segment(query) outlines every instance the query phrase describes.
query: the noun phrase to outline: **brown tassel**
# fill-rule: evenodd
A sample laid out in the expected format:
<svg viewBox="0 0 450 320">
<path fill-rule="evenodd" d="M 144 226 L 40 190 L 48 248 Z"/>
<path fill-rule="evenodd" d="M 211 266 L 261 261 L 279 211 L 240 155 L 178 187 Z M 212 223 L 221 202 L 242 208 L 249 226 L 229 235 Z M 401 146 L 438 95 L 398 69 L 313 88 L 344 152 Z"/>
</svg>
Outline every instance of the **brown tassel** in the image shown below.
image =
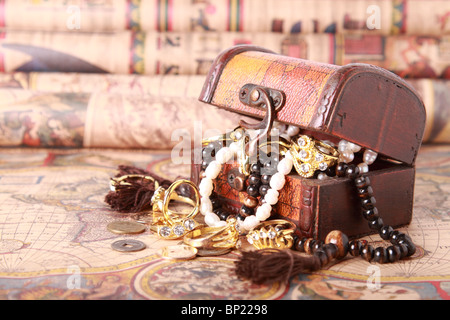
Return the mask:
<svg viewBox="0 0 450 320">
<path fill-rule="evenodd" d="M 105 202 L 110 205 L 111 209 L 121 212 L 130 213 L 136 213 L 146 209 L 149 209 L 151 205 L 151 199 L 155 191 L 155 185 L 153 181 L 143 178 L 124 179 L 127 184 L 119 184 L 115 187 L 115 191 L 110 191 L 105 197 Z M 120 165 L 118 168 L 118 173 L 115 177 L 121 177 L 127 175 L 135 175 L 150 176 L 156 180 L 162 187 L 167 188 L 171 185 L 171 181 L 162 179 L 147 171 L 133 166 Z"/>
<path fill-rule="evenodd" d="M 321 263 L 320 258 L 315 255 L 309 256 L 304 256 L 300 254 L 293 253 L 292 250 L 264 249 L 254 251 L 242 252 L 242 256 L 239 260 L 235 262 L 235 272 L 238 277 L 249 280 L 256 284 L 270 284 L 276 282 L 287 282 L 293 276 L 303 273 L 315 271 L 321 269 Z"/>
</svg>

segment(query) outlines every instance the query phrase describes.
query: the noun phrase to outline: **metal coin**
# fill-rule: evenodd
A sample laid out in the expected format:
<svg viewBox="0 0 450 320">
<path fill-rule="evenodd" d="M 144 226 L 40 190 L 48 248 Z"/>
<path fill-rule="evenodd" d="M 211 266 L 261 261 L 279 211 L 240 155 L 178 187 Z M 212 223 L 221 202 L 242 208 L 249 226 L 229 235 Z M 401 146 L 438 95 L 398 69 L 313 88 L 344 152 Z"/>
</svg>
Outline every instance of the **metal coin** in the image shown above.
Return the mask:
<svg viewBox="0 0 450 320">
<path fill-rule="evenodd" d="M 146 246 L 143 242 L 136 240 L 128 239 L 130 240 L 120 240 L 116 241 L 111 245 L 114 250 L 122 252 L 133 252 L 142 250 L 146 248 Z"/>
<path fill-rule="evenodd" d="M 174 245 L 172 246 L 167 246 L 159 250 L 159 255 L 163 258 L 167 259 L 182 260 L 188 260 L 194 258 L 197 254 L 197 249 L 191 246 L 185 245 Z"/>
<path fill-rule="evenodd" d="M 128 221 L 118 220 L 120 221 L 116 221 L 112 222 L 107 225 L 107 229 L 111 232 L 118 234 L 136 234 L 144 232 L 146 229 L 145 225 L 139 223 L 134 221 Z"/>
</svg>

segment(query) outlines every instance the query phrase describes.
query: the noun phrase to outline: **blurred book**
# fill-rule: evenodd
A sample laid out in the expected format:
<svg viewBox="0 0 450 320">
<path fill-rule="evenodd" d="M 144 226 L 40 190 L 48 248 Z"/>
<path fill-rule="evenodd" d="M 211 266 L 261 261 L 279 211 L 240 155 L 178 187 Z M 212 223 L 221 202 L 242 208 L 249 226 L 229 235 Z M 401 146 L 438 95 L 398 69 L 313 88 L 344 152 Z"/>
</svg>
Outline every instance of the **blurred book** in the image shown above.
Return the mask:
<svg viewBox="0 0 450 320">
<path fill-rule="evenodd" d="M 48 0 L 44 1 L 18 0 L 0 0 L 0 28 L 16 30 L 87 32 L 111 32 L 128 30 L 181 32 L 255 32 L 308 33 L 353 33 L 358 32 L 388 35 L 394 34 L 441 35 L 450 32 L 450 2 L 443 0 L 121 0 L 103 1 L 81 0 Z"/>
<path fill-rule="evenodd" d="M 156 75 L 161 74 L 206 75 L 212 62 L 219 53 L 229 47 L 240 44 L 253 44 L 287 56 L 340 65 L 356 62 L 369 63 L 389 70 L 405 78 L 450 78 L 450 36 L 422 36 L 402 35 L 394 36 L 339 34 L 309 34 L 305 35 L 273 33 L 214 32 L 204 33 L 148 33 L 127 31 L 114 33 L 68 33 L 17 31 L 7 31 L 0 34 L 0 72 L 12 72 L 19 71 L 99 73 L 136 74 Z"/>
</svg>

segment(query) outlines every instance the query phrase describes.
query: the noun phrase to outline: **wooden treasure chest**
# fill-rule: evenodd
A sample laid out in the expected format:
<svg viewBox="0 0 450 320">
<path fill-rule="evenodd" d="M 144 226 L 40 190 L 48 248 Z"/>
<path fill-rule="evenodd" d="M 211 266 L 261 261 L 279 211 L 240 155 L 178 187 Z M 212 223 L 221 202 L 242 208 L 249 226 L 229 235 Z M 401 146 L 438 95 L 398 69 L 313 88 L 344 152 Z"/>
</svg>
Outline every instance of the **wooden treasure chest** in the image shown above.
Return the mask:
<svg viewBox="0 0 450 320">
<path fill-rule="evenodd" d="M 395 228 L 409 224 L 412 218 L 415 174 L 415 160 L 422 141 L 426 115 L 424 106 L 414 89 L 398 76 L 381 68 L 365 64 L 352 64 L 341 66 L 320 63 L 279 55 L 259 47 L 240 45 L 224 51 L 215 60 L 206 79 L 199 101 L 253 118 L 255 123 L 242 122 L 246 127 L 257 129 L 260 137 L 273 131 L 275 124 L 299 133 L 338 148 L 341 141 L 358 146 L 353 155 L 355 163 L 361 162 L 364 152 L 357 150 L 368 150 L 378 155 L 367 174 L 371 181 L 379 212 L 385 223 Z M 361 205 L 352 180 L 346 177 L 335 177 L 332 172 L 329 178 L 318 177 L 317 173 L 308 177 L 299 173 L 306 165 L 286 175 L 286 182 L 273 209 L 272 218 L 281 218 L 293 222 L 297 227 L 296 233 L 300 236 L 324 239 L 329 231 L 339 229 L 350 237 L 360 237 L 374 232 L 361 216 Z M 236 162 L 226 163 L 214 183 L 214 191 L 226 209 L 239 215 L 242 204 L 247 175 Z M 194 151 L 191 178 L 197 184 L 202 178 L 202 152 Z M 245 150 L 252 155 L 258 147 L 252 144 L 256 138 L 249 138 Z M 236 181 L 241 181 L 240 186 L 236 188 Z M 243 180 L 235 179 L 244 174 Z M 325 172 L 331 168 L 320 168 Z M 266 156 L 272 152 L 266 150 Z"/>
</svg>

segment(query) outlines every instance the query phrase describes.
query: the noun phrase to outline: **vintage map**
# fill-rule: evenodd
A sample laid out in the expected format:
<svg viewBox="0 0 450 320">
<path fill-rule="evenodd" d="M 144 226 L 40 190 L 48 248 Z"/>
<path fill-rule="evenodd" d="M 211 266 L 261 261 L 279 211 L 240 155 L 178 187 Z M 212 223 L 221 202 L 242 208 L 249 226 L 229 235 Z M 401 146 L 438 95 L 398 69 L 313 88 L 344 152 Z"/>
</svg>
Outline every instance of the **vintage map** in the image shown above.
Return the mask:
<svg viewBox="0 0 450 320">
<path fill-rule="evenodd" d="M 424 146 L 418 156 L 413 223 L 405 230 L 419 247 L 412 259 L 389 265 L 370 264 L 357 258 L 349 258 L 322 271 L 293 278 L 289 284 L 255 285 L 237 278 L 234 272 L 234 263 L 240 251 L 217 257 L 199 257 L 186 261 L 165 260 L 158 255 L 158 249 L 169 244 L 176 244 L 178 240 L 161 240 L 150 231 L 137 235 L 119 235 L 109 232 L 106 227 L 110 221 L 129 219 L 124 215 L 112 212 L 104 202 L 104 197 L 109 189 L 109 178 L 114 175 L 119 164 L 130 164 L 151 170 L 161 176 L 171 179 L 181 176 L 189 176 L 189 166 L 172 164 L 169 152 L 126 150 L 72 149 L 1 149 L 0 154 L 0 299 L 182 299 L 252 300 L 295 299 L 450 299 L 450 146 Z M 125 254 L 111 249 L 111 244 L 118 239 L 139 239 L 148 246 L 145 250 Z M 376 235 L 368 238 L 373 242 L 381 241 Z"/>
</svg>

